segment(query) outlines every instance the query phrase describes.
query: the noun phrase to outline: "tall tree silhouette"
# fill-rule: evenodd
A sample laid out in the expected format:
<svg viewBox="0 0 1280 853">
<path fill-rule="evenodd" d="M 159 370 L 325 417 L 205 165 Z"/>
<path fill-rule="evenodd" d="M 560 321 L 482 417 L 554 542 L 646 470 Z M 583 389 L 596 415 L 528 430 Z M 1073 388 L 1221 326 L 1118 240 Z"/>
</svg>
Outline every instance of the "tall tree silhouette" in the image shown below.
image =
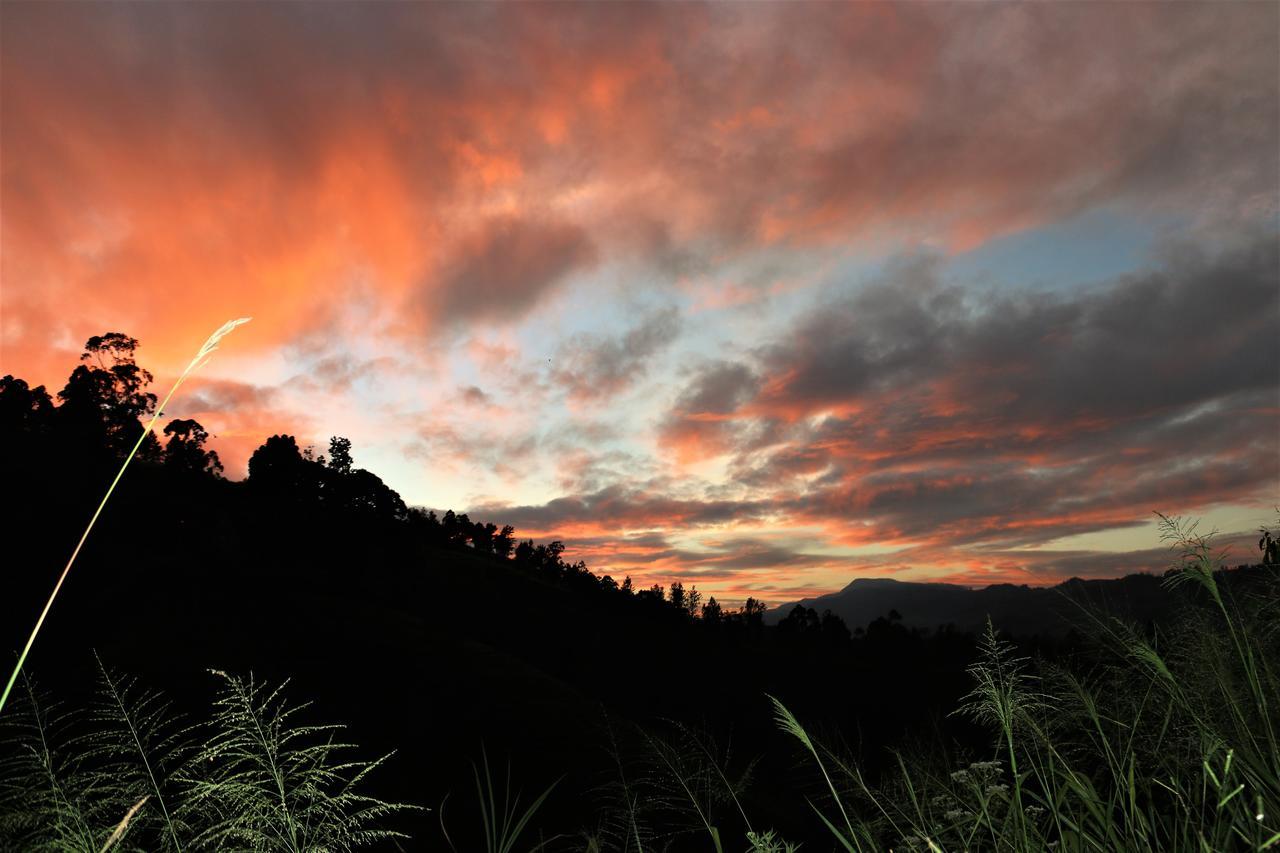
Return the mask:
<svg viewBox="0 0 1280 853">
<path fill-rule="evenodd" d="M 341 478 L 338 483 L 329 483 L 326 504 L 331 504 L 340 511 L 350 512 L 359 516 L 389 519 L 404 519 L 408 517 L 408 510 L 399 494 L 386 485 L 378 476 L 364 469 L 356 469 Z"/>
<path fill-rule="evenodd" d="M 686 606 L 685 591 L 682 582 L 676 581 L 670 585 L 669 593 L 670 597 L 670 603 L 677 609 L 684 611 Z"/>
<path fill-rule="evenodd" d="M 701 610 L 703 621 L 708 624 L 719 624 L 722 619 L 722 608 L 714 596 L 711 596 L 703 606 Z"/>
<path fill-rule="evenodd" d="M 466 534 L 458 516 L 452 510 L 448 510 L 441 520 L 442 532 L 446 543 L 452 545 L 460 545 L 464 543 L 466 538 Z"/>
<path fill-rule="evenodd" d="M 329 451 L 328 468 L 341 474 L 349 474 L 353 468 L 353 460 L 351 454 L 352 443 L 349 439 L 339 436 L 332 436 L 329 443 Z"/>
<path fill-rule="evenodd" d="M 209 436 L 200 423 L 191 419 L 175 419 L 164 428 L 163 433 L 169 437 L 163 452 L 163 460 L 166 465 L 176 469 L 198 473 L 206 473 L 219 478 L 222 474 L 224 468 L 215 450 L 205 450 L 204 446 Z"/>
<path fill-rule="evenodd" d="M 495 524 L 491 523 L 482 524 L 478 522 L 473 527 L 471 537 L 474 547 L 479 551 L 485 553 L 493 553 L 494 541 L 498 529 Z"/>
<path fill-rule="evenodd" d="M 830 642 L 838 644 L 848 641 L 851 637 L 850 631 L 842 618 L 827 608 L 823 613 L 821 619 L 821 633 Z"/>
<path fill-rule="evenodd" d="M 39 452 L 48 434 L 54 410 L 51 397 L 43 386 L 30 387 L 24 380 L 8 375 L 0 378 L 0 434 L 3 438 L 0 454 L 7 458 L 16 458 L 34 451 Z"/>
<path fill-rule="evenodd" d="M 702 596 L 694 585 L 685 594 L 685 609 L 691 618 L 696 616 L 699 612 L 701 608 Z"/>
<path fill-rule="evenodd" d="M 493 549 L 495 554 L 502 559 L 506 559 L 510 557 L 514 546 L 514 528 L 510 525 L 504 525 L 499 533 L 495 534 L 493 538 Z"/>
<path fill-rule="evenodd" d="M 820 621 L 817 612 L 800 604 L 796 604 L 789 614 L 778 623 L 777 628 L 785 634 L 800 635 L 817 631 L 820 627 Z"/>
<path fill-rule="evenodd" d="M 249 482 L 255 486 L 275 492 L 300 491 L 307 478 L 305 472 L 308 465 L 313 464 L 304 459 L 294 436 L 281 434 L 269 437 L 266 442 L 254 451 L 248 463 Z"/>
<path fill-rule="evenodd" d="M 137 365 L 134 355 L 139 345 L 137 340 L 121 333 L 113 332 L 89 338 L 80 359 L 82 364 L 76 367 L 58 397 L 62 402 L 57 411 L 59 424 L 71 439 L 106 448 L 115 455 L 126 455 L 143 428 L 140 419 L 154 411 L 157 397 L 144 389 L 153 381 L 153 374 Z M 160 445 L 154 435 L 150 435 L 139 449 L 139 458 L 156 460 L 160 455 Z"/>
</svg>

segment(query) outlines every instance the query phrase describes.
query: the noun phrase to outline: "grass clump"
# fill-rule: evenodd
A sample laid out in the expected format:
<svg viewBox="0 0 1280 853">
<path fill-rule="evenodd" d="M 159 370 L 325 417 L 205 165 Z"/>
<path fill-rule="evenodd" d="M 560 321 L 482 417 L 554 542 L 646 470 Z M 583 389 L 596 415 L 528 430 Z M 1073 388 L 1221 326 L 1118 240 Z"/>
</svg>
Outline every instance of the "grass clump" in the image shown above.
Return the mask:
<svg viewBox="0 0 1280 853">
<path fill-rule="evenodd" d="M 899 773 L 873 789 L 865 785 L 855 763 L 819 745 L 776 699 L 779 728 L 795 737 L 826 781 L 834 802 L 820 816 L 842 849 L 1042 851 L 1207 851 L 1280 849 L 1280 743 L 1276 738 L 1280 688 L 1273 662 L 1280 659 L 1276 617 L 1280 591 L 1275 567 L 1266 567 L 1247 584 L 1224 585 L 1221 554 L 1192 525 L 1161 515 L 1162 534 L 1177 552 L 1177 563 L 1166 573 L 1165 586 L 1186 592 L 1182 614 L 1161 630 L 1143 630 L 1085 607 L 1096 646 L 1089 667 L 1038 665 L 1023 657 L 989 625 L 981 640 L 979 659 L 968 669 L 975 686 L 957 712 L 984 726 L 993 735 L 991 756 L 949 769 L 937 761 L 899 759 Z M 859 797 L 839 795 L 840 782 Z"/>
<path fill-rule="evenodd" d="M 296 717 L 307 705 L 288 706 L 283 695 L 287 682 L 273 688 L 218 671 L 221 682 L 211 720 L 190 726 L 159 694 L 140 688 L 134 680 L 113 674 L 99 662 L 99 685 L 94 703 L 79 711 L 66 711 L 39 692 L 24 674 L 21 700 L 5 714 L 0 776 L 0 849 L 64 851 L 145 850 L 349 851 L 403 835 L 386 827 L 397 813 L 412 807 L 382 801 L 362 792 L 367 776 L 386 759 L 367 761 L 345 758 L 353 747 L 335 740 L 339 727 L 301 723 Z"/>
<path fill-rule="evenodd" d="M 508 763 L 502 790 L 500 795 L 485 751 L 482 746 L 481 764 L 471 764 L 486 853 L 513 853 L 531 821 L 555 788 L 559 780 L 554 781 L 521 810 L 521 793 L 512 789 L 511 765 Z M 438 812 L 441 832 L 451 851 L 457 850 L 447 828 L 445 817 L 445 807 L 443 801 Z M 558 836 L 527 848 L 530 853 L 535 853 L 558 839 Z"/>
</svg>

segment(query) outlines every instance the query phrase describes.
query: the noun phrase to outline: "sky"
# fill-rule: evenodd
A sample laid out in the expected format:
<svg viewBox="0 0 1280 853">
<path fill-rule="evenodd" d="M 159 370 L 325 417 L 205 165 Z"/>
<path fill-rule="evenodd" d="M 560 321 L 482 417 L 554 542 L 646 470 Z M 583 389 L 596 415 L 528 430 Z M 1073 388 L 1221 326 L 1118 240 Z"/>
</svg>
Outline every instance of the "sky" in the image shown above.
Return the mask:
<svg viewBox="0 0 1280 853">
<path fill-rule="evenodd" d="M 560 3 L 161 3 L 0 5 L 0 370 L 59 390 L 89 336 L 117 330 L 135 337 L 160 394 L 223 321 L 251 315 L 165 413 L 201 421 L 234 479 L 267 435 L 285 432 L 323 452 L 331 435 L 350 437 L 356 464 L 376 472 L 411 504 L 466 512 L 539 540 L 564 539 L 568 558 L 645 586 L 678 580 L 731 604 L 751 595 L 774 604 L 840 588 L 856 577 L 1040 584 L 1163 568 L 1170 560 L 1153 512 L 1200 518 L 1241 563 L 1255 557 L 1258 526 L 1277 523 L 1280 484 L 1280 5 L 1273 3 Z"/>
</svg>

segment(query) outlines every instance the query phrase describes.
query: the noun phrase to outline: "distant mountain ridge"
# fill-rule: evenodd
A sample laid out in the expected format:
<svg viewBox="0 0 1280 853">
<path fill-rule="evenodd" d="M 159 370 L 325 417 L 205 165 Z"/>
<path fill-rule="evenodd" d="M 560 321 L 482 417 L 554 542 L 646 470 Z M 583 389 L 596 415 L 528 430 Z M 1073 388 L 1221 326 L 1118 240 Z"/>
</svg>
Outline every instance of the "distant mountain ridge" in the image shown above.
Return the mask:
<svg viewBox="0 0 1280 853">
<path fill-rule="evenodd" d="M 1015 635 L 1063 635 L 1084 616 L 1080 604 L 1104 604 L 1110 613 L 1120 613 L 1138 621 L 1160 618 L 1172 602 L 1158 575 L 1136 574 L 1114 579 L 1083 580 L 1076 577 L 1051 587 L 1030 587 L 1025 585 L 997 584 L 977 589 L 940 582 L 907 582 L 886 578 L 857 578 L 838 592 L 788 603 L 765 612 L 765 622 L 776 625 L 799 604 L 822 614 L 826 609 L 841 617 L 852 631 L 896 611 L 906 627 L 931 629 L 950 624 L 962 630 L 982 628 L 989 617 L 997 628 Z"/>
</svg>

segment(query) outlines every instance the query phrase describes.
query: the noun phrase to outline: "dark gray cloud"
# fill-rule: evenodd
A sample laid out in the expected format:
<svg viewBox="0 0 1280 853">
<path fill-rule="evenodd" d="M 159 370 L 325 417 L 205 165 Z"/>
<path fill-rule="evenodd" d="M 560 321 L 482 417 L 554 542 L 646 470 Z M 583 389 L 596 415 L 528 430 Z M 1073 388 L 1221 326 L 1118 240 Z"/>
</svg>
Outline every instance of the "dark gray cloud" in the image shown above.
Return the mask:
<svg viewBox="0 0 1280 853">
<path fill-rule="evenodd" d="M 694 573 L 704 573 L 714 570 L 726 572 L 736 572 L 789 567 L 794 568 L 829 563 L 832 558 L 809 554 L 774 542 L 751 537 L 738 537 L 710 544 L 711 553 L 681 550 L 674 553 L 681 564 Z"/>
<path fill-rule="evenodd" d="M 874 286 L 826 304 L 761 354 L 769 376 L 787 377 L 770 391 L 762 405 L 813 409 L 889 391 L 910 395 L 933 394 L 939 405 L 991 412 L 1022 425 L 1060 423 L 1065 419 L 1092 416 L 1118 418 L 1184 406 L 1242 390 L 1276 388 L 1280 381 L 1280 255 L 1274 232 L 1246 247 L 1209 257 L 1198 251 L 1181 252 L 1178 265 L 1127 277 L 1080 295 L 1025 292 L 976 294 L 940 281 L 935 263 L 919 261 L 894 268 Z"/>
<path fill-rule="evenodd" d="M 750 426 L 734 418 L 739 407 L 751 399 L 759 390 L 760 380 L 751 367 L 741 363 L 716 361 L 698 368 L 658 427 L 658 440 L 674 451 L 679 458 L 693 458 L 718 454 L 742 439 Z"/>
<path fill-rule="evenodd" d="M 306 372 L 298 374 L 283 382 L 281 387 L 291 387 L 306 391 L 341 393 L 351 390 L 354 385 L 361 382 L 376 383 L 398 364 L 394 358 L 361 359 L 345 353 L 332 353 L 321 357 L 306 359 Z"/>
<path fill-rule="evenodd" d="M 679 312 L 670 307 L 650 314 L 619 338 L 607 339 L 592 335 L 576 338 L 561 346 L 553 360 L 551 378 L 573 398 L 585 401 L 607 399 L 631 387 L 648 373 L 654 360 L 679 336 L 682 324 Z"/>
<path fill-rule="evenodd" d="M 759 386 L 759 379 L 747 364 L 719 361 L 704 366 L 685 387 L 674 407 L 676 412 L 687 416 L 731 414 L 743 403 L 750 399 Z"/>
<path fill-rule="evenodd" d="M 557 485 L 562 493 L 569 494 L 599 491 L 611 485 L 631 481 L 652 466 L 651 460 L 625 451 L 613 449 L 587 449 L 583 447 L 567 447 L 561 444 L 549 451 L 556 454 L 557 462 L 556 467 Z"/>
<path fill-rule="evenodd" d="M 278 390 L 275 386 L 263 386 L 231 380 L 209 379 L 196 377 L 184 386 L 184 393 L 174 406 L 186 411 L 231 412 L 242 410 L 257 411 L 272 407 L 276 401 Z"/>
<path fill-rule="evenodd" d="M 745 441 L 736 446 L 735 476 L 742 485 L 772 490 L 793 517 L 859 518 L 896 537 L 938 537 L 967 544 L 996 539 L 1021 544 L 1116 525 L 1147 511 L 1280 496 L 1280 253 L 1274 234 L 1214 253 L 1188 248 L 1171 254 L 1172 263 L 1076 294 L 1013 292 L 972 295 L 944 283 L 927 261 L 898 266 L 881 282 L 824 306 L 776 343 L 760 351 L 766 390 L 744 405 L 744 413 L 772 424 L 773 447 Z M 830 413 L 816 424 L 805 419 L 824 410 Z"/>
<path fill-rule="evenodd" d="M 415 437 L 401 447 L 407 457 L 425 460 L 433 464 L 463 469 L 481 469 L 496 472 L 505 476 L 514 476 L 535 464 L 542 450 L 539 437 L 535 432 L 514 436 L 504 436 L 480 427 L 462 428 L 440 423 L 419 428 Z"/>
<path fill-rule="evenodd" d="M 542 298 L 571 274 L 592 267 L 597 257 L 594 245 L 583 228 L 567 222 L 537 218 L 500 217 L 486 221 L 481 229 L 466 239 L 446 264 L 444 271 L 426 286 L 422 301 L 433 322 L 482 319 L 503 322 L 517 321 Z"/>
<path fill-rule="evenodd" d="M 635 484 L 613 484 L 595 492 L 563 496 L 541 505 L 512 506 L 500 504 L 488 504 L 472 507 L 472 514 L 499 516 L 517 527 L 542 530 L 564 529 L 582 526 L 602 526 L 619 530 L 693 527 L 762 517 L 769 514 L 771 508 L 762 502 L 681 498 L 647 490 Z"/>
<path fill-rule="evenodd" d="M 463 401 L 469 404 L 482 406 L 487 405 L 491 402 L 491 397 L 482 389 L 474 384 L 466 387 L 459 388 L 459 395 Z"/>
</svg>

